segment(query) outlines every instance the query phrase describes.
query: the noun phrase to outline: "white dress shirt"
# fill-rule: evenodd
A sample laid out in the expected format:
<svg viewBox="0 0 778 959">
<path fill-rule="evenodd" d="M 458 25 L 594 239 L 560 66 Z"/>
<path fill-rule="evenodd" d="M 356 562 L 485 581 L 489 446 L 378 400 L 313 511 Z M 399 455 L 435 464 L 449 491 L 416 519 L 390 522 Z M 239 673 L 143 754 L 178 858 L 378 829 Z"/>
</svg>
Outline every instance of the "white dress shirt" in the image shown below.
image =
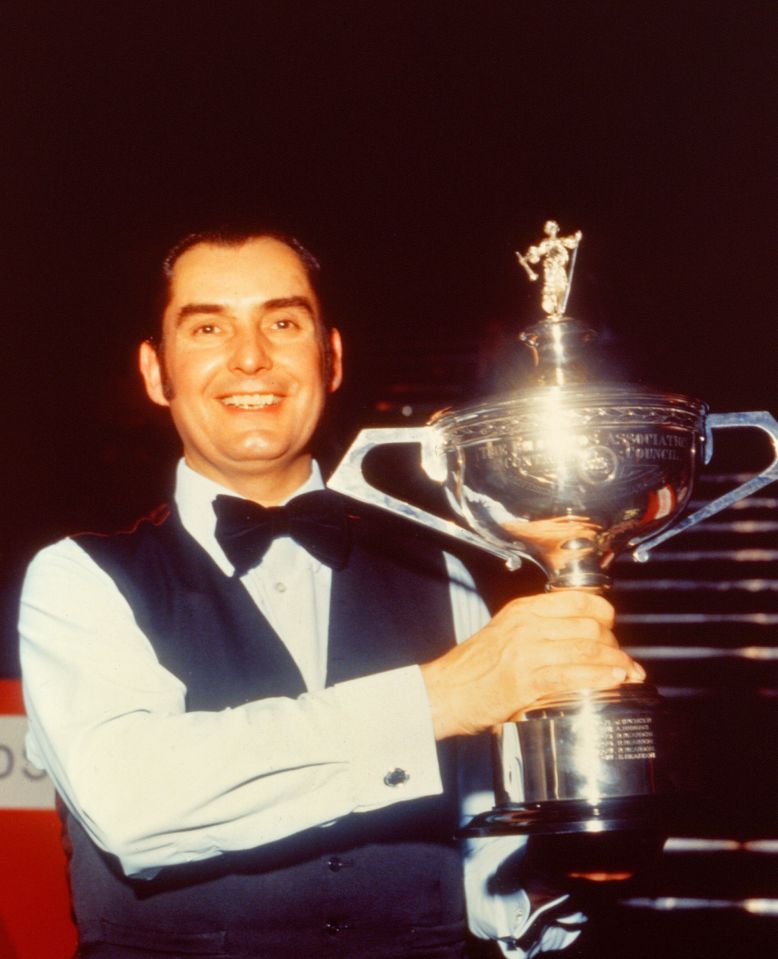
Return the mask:
<svg viewBox="0 0 778 959">
<path fill-rule="evenodd" d="M 30 565 L 23 590 L 20 623 L 23 682 L 29 725 L 27 748 L 30 760 L 48 772 L 65 803 L 100 847 L 116 854 L 128 876 L 151 876 L 162 868 L 267 843 L 348 815 L 440 793 L 442 788 L 430 712 L 419 667 L 409 666 L 325 687 L 331 572 L 287 536 L 274 541 L 260 564 L 241 577 L 245 588 L 289 649 L 304 678 L 308 692 L 296 699 L 269 698 L 218 712 L 185 712 L 185 685 L 162 666 L 113 580 L 70 538 L 42 550 Z M 489 876 L 521 841 L 509 838 L 469 841 L 464 854 L 469 921 L 476 935 L 503 940 L 504 954 L 519 957 L 565 945 L 576 936 L 561 925 L 552 924 L 528 954 L 509 943 L 534 919 L 523 891 L 501 897 L 488 888 Z M 175 497 L 183 525 L 227 576 L 234 570 L 215 539 L 213 500 L 218 493 L 234 494 L 179 463 Z M 455 632 L 459 643 L 481 628 L 489 616 L 466 571 L 455 558 L 446 555 Z M 463 821 L 493 805 L 487 748 L 467 741 L 462 778 Z M 317 466 L 297 494 L 323 487 Z M 401 785 L 386 785 L 386 773 L 399 767 L 408 777 Z"/>
</svg>

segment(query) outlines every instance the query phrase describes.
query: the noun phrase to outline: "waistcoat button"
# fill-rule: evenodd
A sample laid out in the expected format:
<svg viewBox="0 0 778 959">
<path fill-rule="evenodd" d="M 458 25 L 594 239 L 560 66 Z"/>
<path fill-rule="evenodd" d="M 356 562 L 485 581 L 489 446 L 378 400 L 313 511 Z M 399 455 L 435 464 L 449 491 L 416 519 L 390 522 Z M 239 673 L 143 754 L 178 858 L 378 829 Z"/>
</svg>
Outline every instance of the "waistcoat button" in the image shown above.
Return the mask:
<svg viewBox="0 0 778 959">
<path fill-rule="evenodd" d="M 328 863 L 329 869 L 334 872 L 338 872 L 345 864 L 341 859 L 335 856 L 329 857 Z"/>
</svg>

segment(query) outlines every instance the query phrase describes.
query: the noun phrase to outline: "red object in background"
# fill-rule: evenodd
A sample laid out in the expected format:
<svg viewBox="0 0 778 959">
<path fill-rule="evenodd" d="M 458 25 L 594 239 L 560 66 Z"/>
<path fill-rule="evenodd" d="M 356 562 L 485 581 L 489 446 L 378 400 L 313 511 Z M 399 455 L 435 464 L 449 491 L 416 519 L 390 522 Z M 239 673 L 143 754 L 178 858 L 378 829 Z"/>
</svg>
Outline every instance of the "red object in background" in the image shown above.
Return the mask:
<svg viewBox="0 0 778 959">
<path fill-rule="evenodd" d="M 60 821 L 54 809 L 9 808 L 0 806 L 0 959 L 67 959 L 75 954 L 76 934 L 70 916 L 70 906 L 65 857 L 60 840 Z M 24 712 L 19 681 L 13 680 L 0 680 L 0 716 L 18 716 Z"/>
</svg>

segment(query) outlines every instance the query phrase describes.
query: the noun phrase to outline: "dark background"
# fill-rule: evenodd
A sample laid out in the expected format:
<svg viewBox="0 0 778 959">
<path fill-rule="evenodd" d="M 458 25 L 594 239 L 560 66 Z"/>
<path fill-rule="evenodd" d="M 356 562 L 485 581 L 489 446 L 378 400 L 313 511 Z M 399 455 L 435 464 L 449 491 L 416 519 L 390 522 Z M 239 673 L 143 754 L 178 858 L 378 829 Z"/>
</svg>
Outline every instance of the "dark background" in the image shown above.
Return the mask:
<svg viewBox="0 0 778 959">
<path fill-rule="evenodd" d="M 347 337 L 347 380 L 330 416 L 329 459 L 334 461 L 357 427 L 371 423 L 422 422 L 433 408 L 488 392 L 512 370 L 515 332 L 538 317 L 538 293 L 517 266 L 512 252 L 540 239 L 543 221 L 554 216 L 565 231 L 584 230 L 570 312 L 600 329 L 603 354 L 615 375 L 700 396 L 715 410 L 778 409 L 775 380 L 778 211 L 776 184 L 778 5 L 772 0 L 528 2 L 154 2 L 134 2 L 10 3 L 0 11 L 0 158 L 3 300 L 2 399 L 4 493 L 0 577 L 0 676 L 16 674 L 15 603 L 25 563 L 40 545 L 78 529 L 123 527 L 165 497 L 177 447 L 162 412 L 145 401 L 133 366 L 136 343 L 148 331 L 157 265 L 163 251 L 181 233 L 218 221 L 269 220 L 294 231 L 321 257 L 330 294 L 329 313 Z M 737 662 L 722 661 L 721 697 L 688 708 L 697 739 L 689 765 L 710 763 L 723 826 L 694 807 L 688 835 L 774 835 L 760 824 L 774 814 L 774 699 L 739 698 Z M 728 926 L 682 913 L 663 922 L 608 908 L 593 932 L 619 956 L 767 956 L 774 927 L 731 913 Z M 679 866 L 656 889 L 698 895 L 707 874 L 715 891 L 730 881 L 760 897 L 776 886 L 764 856 L 745 872 L 740 854 Z M 748 678 L 771 693 L 763 664 Z M 737 437 L 723 444 L 735 467 L 740 457 Z M 687 686 L 701 683 L 693 663 Z"/>
<path fill-rule="evenodd" d="M 333 293 L 329 312 L 346 333 L 348 380 L 334 418 L 336 452 L 358 425 L 389 419 L 409 403 L 415 423 L 436 405 L 468 399 L 493 381 L 483 368 L 484 355 L 538 315 L 537 295 L 517 266 L 512 252 L 540 238 L 543 221 L 553 215 L 565 231 L 584 230 L 570 311 L 597 326 L 620 375 L 701 396 L 716 410 L 776 408 L 776 4 L 746 0 L 735 3 L 540 2 L 416 3 L 24 3 L 4 7 L 3 119 L 4 432 L 3 669 L 14 671 L 13 604 L 22 568 L 33 550 L 68 531 L 124 525 L 164 497 L 176 448 L 159 412 L 144 401 L 134 371 L 134 346 L 147 327 L 152 282 L 161 251 L 180 233 L 214 220 L 271 219 L 292 228 L 320 255 Z"/>
</svg>

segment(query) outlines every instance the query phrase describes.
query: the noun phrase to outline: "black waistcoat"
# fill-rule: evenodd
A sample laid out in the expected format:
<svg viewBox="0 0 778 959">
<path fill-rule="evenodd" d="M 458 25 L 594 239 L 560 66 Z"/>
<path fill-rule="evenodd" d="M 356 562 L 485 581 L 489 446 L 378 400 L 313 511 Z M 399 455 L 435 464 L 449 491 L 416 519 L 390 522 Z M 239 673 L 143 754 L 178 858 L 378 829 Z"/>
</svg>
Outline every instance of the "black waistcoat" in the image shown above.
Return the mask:
<svg viewBox="0 0 778 959">
<path fill-rule="evenodd" d="M 73 816 L 65 815 L 71 846 L 71 886 L 82 948 L 100 941 L 142 950 L 138 955 L 168 948 L 172 955 L 276 957 L 340 957 L 453 956 L 464 934 L 461 866 L 454 836 L 457 814 L 453 751 L 442 743 L 439 754 L 445 790 L 443 796 L 400 803 L 375 812 L 349 815 L 332 826 L 312 829 L 274 843 L 198 863 L 167 868 L 151 881 L 124 878 L 114 858 L 98 850 Z M 174 512 L 140 524 L 132 532 L 109 537 L 84 535 L 77 541 L 116 582 L 163 665 L 187 685 L 187 710 L 217 710 L 272 696 L 298 697 L 306 687 L 289 652 L 237 579 L 225 576 L 183 528 Z M 442 555 L 413 530 L 366 516 L 350 519 L 353 545 L 347 568 L 333 573 L 328 654 L 327 685 L 436 657 L 454 642 L 448 587 Z"/>
</svg>

